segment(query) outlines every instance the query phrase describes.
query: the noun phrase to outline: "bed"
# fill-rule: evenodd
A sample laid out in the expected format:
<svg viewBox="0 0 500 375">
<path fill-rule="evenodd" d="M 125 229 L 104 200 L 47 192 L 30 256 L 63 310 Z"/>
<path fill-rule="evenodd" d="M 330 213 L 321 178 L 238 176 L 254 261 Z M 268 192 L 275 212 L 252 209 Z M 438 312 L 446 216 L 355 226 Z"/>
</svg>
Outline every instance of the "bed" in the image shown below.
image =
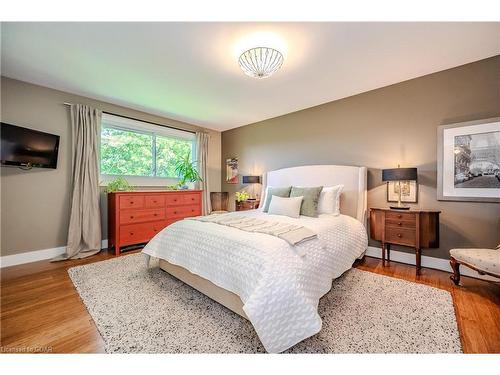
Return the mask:
<svg viewBox="0 0 500 375">
<path fill-rule="evenodd" d="M 162 269 L 243 317 L 250 320 L 266 350 L 272 353 L 281 352 L 320 331 L 322 322 L 317 310 L 319 299 L 331 289 L 332 281 L 351 268 L 355 260 L 363 256 L 368 244 L 366 229 L 366 167 L 326 165 L 287 168 L 268 172 L 263 178 L 262 202 L 265 198 L 266 186 L 325 186 L 344 185 L 340 206 L 340 215 L 324 214 L 316 218 L 301 216 L 297 219 L 279 215 L 270 215 L 260 209 L 235 213 L 246 217 L 263 218 L 278 222 L 299 224 L 317 233 L 317 238 L 293 246 L 280 238 L 261 233 L 250 233 L 239 229 L 212 223 L 193 220 L 182 220 L 164 229 L 147 244 L 143 251 L 146 255 L 159 258 Z"/>
</svg>

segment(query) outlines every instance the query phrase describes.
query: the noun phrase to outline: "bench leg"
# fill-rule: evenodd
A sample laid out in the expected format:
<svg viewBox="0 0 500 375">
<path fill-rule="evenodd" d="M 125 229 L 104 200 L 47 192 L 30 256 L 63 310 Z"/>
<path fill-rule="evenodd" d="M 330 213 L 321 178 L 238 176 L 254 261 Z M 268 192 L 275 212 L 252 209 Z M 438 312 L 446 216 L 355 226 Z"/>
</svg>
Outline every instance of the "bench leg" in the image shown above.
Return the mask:
<svg viewBox="0 0 500 375">
<path fill-rule="evenodd" d="M 460 263 L 459 263 L 452 257 L 451 256 L 450 264 L 453 271 L 453 275 L 450 276 L 450 279 L 453 281 L 455 285 L 459 285 L 460 281 L 460 270 L 459 272 Z"/>
</svg>

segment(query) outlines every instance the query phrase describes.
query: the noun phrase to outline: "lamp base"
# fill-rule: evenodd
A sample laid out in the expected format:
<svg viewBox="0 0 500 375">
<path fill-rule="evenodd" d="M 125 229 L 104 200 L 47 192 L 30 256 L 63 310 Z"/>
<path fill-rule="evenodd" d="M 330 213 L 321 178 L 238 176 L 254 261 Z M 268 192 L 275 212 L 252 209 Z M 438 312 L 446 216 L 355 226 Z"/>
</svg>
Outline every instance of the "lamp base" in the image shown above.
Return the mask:
<svg viewBox="0 0 500 375">
<path fill-rule="evenodd" d="M 390 206 L 390 209 L 399 210 L 409 210 L 410 208 L 411 207 L 407 207 L 401 206 L 402 207 L 394 206 Z"/>
</svg>

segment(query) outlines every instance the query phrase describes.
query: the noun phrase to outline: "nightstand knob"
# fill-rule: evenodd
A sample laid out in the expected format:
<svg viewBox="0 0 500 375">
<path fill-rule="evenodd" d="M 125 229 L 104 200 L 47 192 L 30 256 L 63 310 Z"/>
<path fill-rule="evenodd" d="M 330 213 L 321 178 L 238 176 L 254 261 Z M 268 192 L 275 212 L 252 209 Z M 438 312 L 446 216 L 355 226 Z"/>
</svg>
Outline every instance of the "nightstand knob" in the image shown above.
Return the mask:
<svg viewBox="0 0 500 375">
<path fill-rule="evenodd" d="M 399 233 L 398 232 L 397 237 L 401 238 L 403 236 Z"/>
<path fill-rule="evenodd" d="M 398 214 L 398 218 L 402 218 L 402 215 L 400 214 Z"/>
<path fill-rule="evenodd" d="M 398 225 L 401 226 L 403 224 L 400 222 L 398 222 Z"/>
</svg>

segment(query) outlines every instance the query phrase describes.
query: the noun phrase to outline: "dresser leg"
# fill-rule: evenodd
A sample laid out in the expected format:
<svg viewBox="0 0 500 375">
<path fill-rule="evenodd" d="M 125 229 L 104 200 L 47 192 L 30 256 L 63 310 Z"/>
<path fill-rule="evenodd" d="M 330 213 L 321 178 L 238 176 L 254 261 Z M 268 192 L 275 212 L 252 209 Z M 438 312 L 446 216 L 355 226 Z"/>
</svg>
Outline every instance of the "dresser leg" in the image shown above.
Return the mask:
<svg viewBox="0 0 500 375">
<path fill-rule="evenodd" d="M 416 249 L 416 274 L 418 277 L 421 273 L 421 249 L 417 248 Z"/>
<path fill-rule="evenodd" d="M 387 244 L 386 246 L 387 250 L 387 261 L 390 262 L 390 254 L 391 244 Z"/>
<path fill-rule="evenodd" d="M 384 243 L 382 243 L 382 265 L 384 268 L 385 264 L 385 260 L 386 248 L 386 244 Z"/>
<path fill-rule="evenodd" d="M 120 254 L 120 247 L 117 243 L 115 246 L 115 256 L 119 256 Z"/>
</svg>

